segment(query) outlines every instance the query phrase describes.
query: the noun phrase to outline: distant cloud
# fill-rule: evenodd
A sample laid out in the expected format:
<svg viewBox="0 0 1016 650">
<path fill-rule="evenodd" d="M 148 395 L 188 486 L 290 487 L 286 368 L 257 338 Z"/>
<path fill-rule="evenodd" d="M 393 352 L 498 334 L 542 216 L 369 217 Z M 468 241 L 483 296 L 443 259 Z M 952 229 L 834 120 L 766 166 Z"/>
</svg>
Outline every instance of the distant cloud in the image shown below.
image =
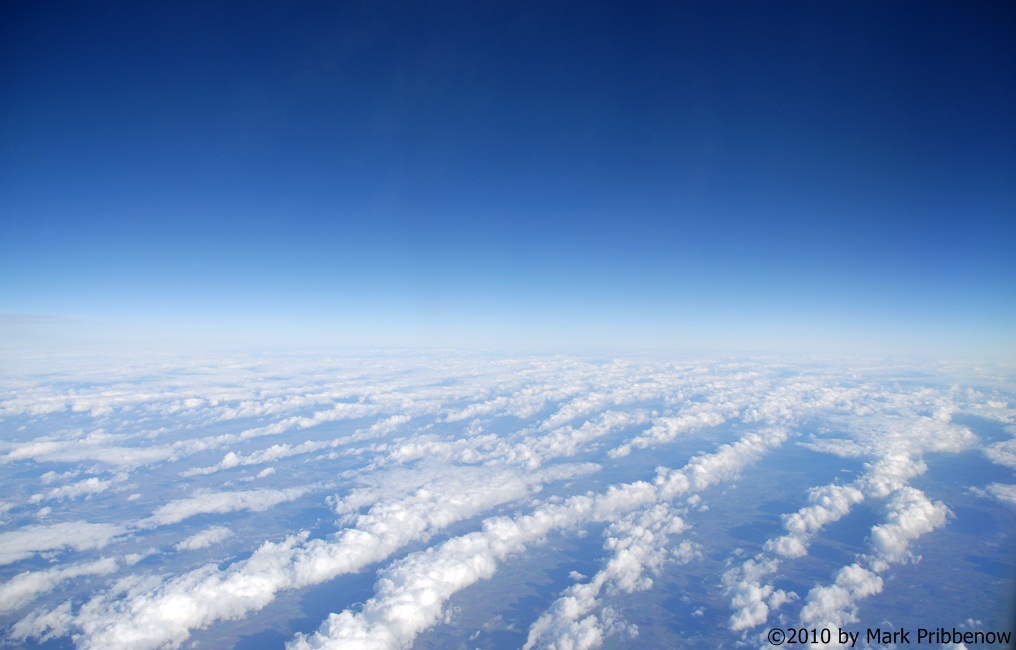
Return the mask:
<svg viewBox="0 0 1016 650">
<path fill-rule="evenodd" d="M 1016 485 L 1003 484 L 999 483 L 992 483 L 986 487 L 986 492 L 994 497 L 1003 503 L 1016 506 Z"/>
<path fill-rule="evenodd" d="M 112 558 L 105 558 L 92 562 L 65 565 L 46 570 L 23 572 L 13 577 L 10 581 L 0 585 L 0 613 L 7 613 L 24 607 L 40 595 L 50 591 L 63 582 L 85 576 L 110 574 L 117 570 L 117 562 Z"/>
<path fill-rule="evenodd" d="M 859 561 L 843 568 L 838 572 L 833 585 L 812 587 L 806 598 L 800 616 L 802 626 L 833 629 L 857 621 L 857 602 L 879 592 L 883 589 L 883 581 L 879 574 L 886 572 L 891 565 L 910 559 L 909 546 L 914 540 L 945 524 L 949 511 L 941 502 L 931 502 L 922 491 L 909 487 L 903 487 L 887 503 L 888 514 L 886 523 L 873 526 L 871 534 L 872 555 L 858 557 Z M 831 646 L 839 646 L 834 640 Z"/>
<path fill-rule="evenodd" d="M 421 477 L 420 487 L 405 495 L 375 503 L 367 512 L 355 518 L 355 527 L 342 530 L 330 540 L 309 540 L 306 533 L 290 536 L 278 543 L 265 542 L 248 559 L 221 570 L 212 564 L 143 589 L 133 589 L 125 601 L 115 591 L 94 597 L 72 623 L 88 631 L 87 644 L 108 649 L 177 647 L 188 638 L 192 629 L 204 627 L 218 620 L 239 617 L 268 605 L 279 591 L 315 585 L 385 559 L 403 545 L 427 538 L 451 524 L 495 506 L 527 496 L 543 482 L 570 476 L 587 468 L 563 468 L 522 476 L 510 472 L 494 473 L 467 468 L 451 471 L 446 468 Z M 250 503 L 265 504 L 282 497 L 261 490 L 250 493 L 221 493 L 170 503 L 156 520 L 169 521 L 196 511 L 208 512 L 210 507 L 233 507 Z"/>
<path fill-rule="evenodd" d="M 90 477 L 90 478 L 74 483 L 51 489 L 47 492 L 34 495 L 31 499 L 32 503 L 37 503 L 43 500 L 56 500 L 71 499 L 83 496 L 101 493 L 109 489 L 113 484 L 113 480 L 103 480 L 96 477 Z"/>
<path fill-rule="evenodd" d="M 617 458 L 627 456 L 633 448 L 645 449 L 651 446 L 656 446 L 669 443 L 683 433 L 700 428 L 720 425 L 725 421 L 725 417 L 707 407 L 698 407 L 692 412 L 680 416 L 660 418 L 654 421 L 654 425 L 648 430 L 624 444 L 608 452 L 610 457 Z"/>
<path fill-rule="evenodd" d="M 950 410 L 940 409 L 931 417 L 921 414 L 919 405 L 897 403 L 894 407 L 903 411 L 891 420 L 874 417 L 862 406 L 862 414 L 843 426 L 856 434 L 852 440 L 833 439 L 833 445 L 807 443 L 808 447 L 816 451 L 851 457 L 858 455 L 875 457 L 866 466 L 866 471 L 851 485 L 832 484 L 809 490 L 809 505 L 784 517 L 785 535 L 766 541 L 763 552 L 724 573 L 724 583 L 733 611 L 729 623 L 732 630 L 745 630 L 765 624 L 770 613 L 798 595 L 777 590 L 768 578 L 778 571 L 781 562 L 805 556 L 811 539 L 825 526 L 846 516 L 854 506 L 867 498 L 884 499 L 888 497 L 886 522 L 871 528 L 872 554 L 858 556 L 858 566 L 867 565 L 866 569 L 878 574 L 907 558 L 907 548 L 912 540 L 944 524 L 948 511 L 942 503 L 933 504 L 919 491 L 909 486 L 907 482 L 928 470 L 922 454 L 942 450 L 958 451 L 967 448 L 973 440 L 969 430 L 949 423 Z M 826 616 L 828 625 L 852 618 L 858 599 L 869 592 L 865 589 L 851 589 L 841 584 L 828 587 L 817 587 L 808 594 L 801 621 L 811 625 L 817 617 Z M 841 610 L 834 611 L 834 603 L 841 604 Z M 845 576 L 856 576 L 858 572 L 848 571 Z"/>
<path fill-rule="evenodd" d="M 598 596 L 603 587 L 615 591 L 633 592 L 650 588 L 653 581 L 644 575 L 646 571 L 654 573 L 668 560 L 677 559 L 688 561 L 696 552 L 691 545 L 684 543 L 671 550 L 668 539 L 684 530 L 684 522 L 672 510 L 670 502 L 692 490 L 701 491 L 720 481 L 733 479 L 749 464 L 758 460 L 766 450 L 779 446 L 786 438 L 786 431 L 775 429 L 760 433 L 749 433 L 737 442 L 721 446 L 715 453 L 696 456 L 684 468 L 674 471 L 658 470 L 656 497 L 634 516 L 626 516 L 608 529 L 607 547 L 614 555 L 588 583 L 572 585 L 531 628 L 525 648 L 595 648 L 602 644 L 605 622 L 591 612 L 600 604 Z"/>
<path fill-rule="evenodd" d="M 311 490 L 307 486 L 281 490 L 269 489 L 260 489 L 245 491 L 217 492 L 200 493 L 188 498 L 171 501 L 155 510 L 151 516 L 138 522 L 140 528 L 149 528 L 176 523 L 200 514 L 223 513 L 244 510 L 257 512 L 266 510 L 278 504 L 297 499 Z"/>
<path fill-rule="evenodd" d="M 331 615 L 314 635 L 297 635 L 290 647 L 295 649 L 357 647 L 370 648 L 408 648 L 419 633 L 441 619 L 444 602 L 459 590 L 495 573 L 499 562 L 554 531 L 593 521 L 615 521 L 636 508 L 649 507 L 642 517 L 655 521 L 660 534 L 669 535 L 680 531 L 683 525 L 680 520 L 671 518 L 666 507 L 655 508 L 659 498 L 668 501 L 692 488 L 703 489 L 719 481 L 731 478 L 770 447 L 779 445 L 786 437 L 785 431 L 774 430 L 749 434 L 736 443 L 721 446 L 717 452 L 696 457 L 683 470 L 660 473 L 654 484 L 643 482 L 615 485 L 599 495 L 571 497 L 560 504 L 542 506 L 530 514 L 512 518 L 496 518 L 485 520 L 482 530 L 451 539 L 435 549 L 410 555 L 383 574 L 374 596 L 355 614 L 349 611 Z M 634 589 L 645 585 L 643 561 L 651 569 L 668 557 L 652 543 L 640 546 L 643 555 L 631 565 L 625 558 L 607 568 L 610 573 L 593 579 L 593 587 L 579 585 L 569 588 L 589 600 L 608 579 L 620 589 Z M 576 610 L 564 605 L 559 610 L 570 616 Z M 595 637 L 597 629 L 589 628 L 586 633 Z M 543 628 L 549 630 L 554 624 L 549 622 Z"/>
<path fill-rule="evenodd" d="M 985 455 L 994 463 L 1014 469 L 1016 469 L 1016 437 L 1009 440 L 993 444 L 984 449 Z"/>
<path fill-rule="evenodd" d="M 232 535 L 232 531 L 227 528 L 220 526 L 212 526 L 182 541 L 175 545 L 175 549 L 179 551 L 198 550 L 219 543 Z"/>
<path fill-rule="evenodd" d="M 853 506 L 864 500 L 864 493 L 855 487 L 838 485 L 833 484 L 809 490 L 808 500 L 812 504 L 784 518 L 784 525 L 789 534 L 767 543 L 766 549 L 788 558 L 800 557 L 806 554 L 809 540 L 827 524 L 838 520 L 848 513 Z"/>
<path fill-rule="evenodd" d="M 613 554 L 604 567 L 589 581 L 570 586 L 531 627 L 524 648 L 528 650 L 537 647 L 574 648 L 595 648 L 601 645 L 608 628 L 618 623 L 616 615 L 605 607 L 597 614 L 591 613 L 600 606 L 599 594 L 604 590 L 613 593 L 643 591 L 652 587 L 653 580 L 645 574 L 657 575 L 665 563 L 675 561 L 688 562 L 697 555 L 696 547 L 687 541 L 675 546 L 670 544 L 670 537 L 682 533 L 685 524 L 666 503 L 657 503 L 620 519 L 609 527 L 605 546 Z"/>
<path fill-rule="evenodd" d="M 26 526 L 10 532 L 0 533 L 0 566 L 22 560 L 44 551 L 56 551 L 70 548 L 79 551 L 103 548 L 125 532 L 125 528 L 113 524 L 93 523 L 82 521 L 75 521 L 48 525 Z"/>
<path fill-rule="evenodd" d="M 129 447 L 104 444 L 105 440 L 95 439 L 50 441 L 14 444 L 13 449 L 5 455 L 0 457 L 0 464 L 29 459 L 39 462 L 50 462 L 73 463 L 85 461 L 98 461 L 115 467 L 132 468 L 168 459 L 174 456 L 174 449 L 167 447 Z"/>
</svg>

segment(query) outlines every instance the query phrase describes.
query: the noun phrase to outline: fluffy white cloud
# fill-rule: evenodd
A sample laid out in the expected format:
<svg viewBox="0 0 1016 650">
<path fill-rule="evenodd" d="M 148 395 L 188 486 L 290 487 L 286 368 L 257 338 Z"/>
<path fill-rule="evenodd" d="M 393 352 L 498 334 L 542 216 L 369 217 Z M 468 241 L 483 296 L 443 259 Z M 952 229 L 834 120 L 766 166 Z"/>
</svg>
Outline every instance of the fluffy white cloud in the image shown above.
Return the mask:
<svg viewBox="0 0 1016 650">
<path fill-rule="evenodd" d="M 760 433 L 750 433 L 735 443 L 721 446 L 715 453 L 696 456 L 681 470 L 673 471 L 659 470 L 656 485 L 663 503 L 645 511 L 633 537 L 624 543 L 607 544 L 615 550 L 615 556 L 589 583 L 573 586 L 531 627 L 526 647 L 576 647 L 580 644 L 592 644 L 585 647 L 598 647 L 601 642 L 602 632 L 599 618 L 589 614 L 599 603 L 597 596 L 605 583 L 615 590 L 632 591 L 651 586 L 651 580 L 643 576 L 644 569 L 655 570 L 666 557 L 664 546 L 669 535 L 679 532 L 681 527 L 671 528 L 679 519 L 672 519 L 664 504 L 692 490 L 701 491 L 718 482 L 735 478 L 747 465 L 759 459 L 765 451 L 782 443 L 788 435 L 783 429 L 773 429 Z"/>
<path fill-rule="evenodd" d="M 853 506 L 863 501 L 864 495 L 856 486 L 829 485 L 812 489 L 809 493 L 809 502 L 812 504 L 784 518 L 784 526 L 789 534 L 768 542 L 765 548 L 787 558 L 799 557 L 806 554 L 810 539 L 827 524 L 838 520 L 847 514 Z"/>
<path fill-rule="evenodd" d="M 777 589 L 771 584 L 762 584 L 764 579 L 778 570 L 780 559 L 760 554 L 754 558 L 747 560 L 741 565 L 725 572 L 722 578 L 726 593 L 731 600 L 731 607 L 734 611 L 728 622 L 730 629 L 737 631 L 744 630 L 764 624 L 768 619 L 770 612 L 777 609 L 786 603 L 797 599 L 797 594 Z"/>
<path fill-rule="evenodd" d="M 1016 438 L 993 444 L 984 449 L 985 455 L 995 463 L 1001 465 L 1016 469 Z"/>
<path fill-rule="evenodd" d="M 598 615 L 589 613 L 600 605 L 599 594 L 605 589 L 611 593 L 643 591 L 652 587 L 653 581 L 646 573 L 656 574 L 667 561 L 677 558 L 688 562 L 695 554 L 694 548 L 686 542 L 675 549 L 670 548 L 670 537 L 684 531 L 684 521 L 672 511 L 669 504 L 657 503 L 624 517 L 610 525 L 605 546 L 613 554 L 604 567 L 590 581 L 570 586 L 531 627 L 524 648 L 595 648 L 601 645 L 608 626 L 608 617 L 602 610 Z M 614 625 L 618 623 L 611 610 Z"/>
<path fill-rule="evenodd" d="M 836 629 L 857 621 L 857 601 L 881 592 L 883 585 L 883 580 L 878 574 L 855 563 L 840 569 L 832 585 L 815 587 L 809 592 L 806 603 L 801 612 L 800 617 L 802 625 L 809 627 Z"/>
<path fill-rule="evenodd" d="M 653 426 L 630 441 L 608 452 L 609 457 L 616 458 L 627 456 L 633 448 L 645 449 L 649 447 L 665 444 L 672 441 L 682 434 L 696 429 L 720 425 L 725 421 L 725 417 L 713 410 L 711 406 L 701 406 L 688 413 L 677 416 L 659 418 L 655 420 Z"/>
<path fill-rule="evenodd" d="M 117 562 L 111 558 L 104 558 L 91 562 L 72 564 L 41 571 L 27 571 L 19 574 L 0 586 L 0 613 L 6 613 L 24 607 L 40 595 L 51 590 L 63 582 L 84 576 L 109 574 L 117 571 Z"/>
<path fill-rule="evenodd" d="M 594 497 L 572 497 L 562 504 L 544 506 L 530 514 L 514 518 L 501 517 L 484 520 L 483 530 L 452 538 L 435 548 L 411 554 L 383 572 L 372 598 L 366 602 L 359 614 L 348 611 L 331 615 L 314 635 L 298 635 L 288 648 L 408 648 L 419 633 L 441 619 L 444 602 L 456 592 L 480 580 L 493 576 L 499 562 L 510 554 L 521 552 L 527 545 L 545 537 L 550 532 L 573 526 L 582 521 L 595 520 L 602 521 L 650 499 L 654 491 L 647 483 L 615 487 L 607 493 Z"/>
<path fill-rule="evenodd" d="M 180 473 L 185 477 L 214 474 L 215 472 L 240 466 L 248 466 L 271 463 L 294 456 L 306 454 L 385 436 L 411 420 L 409 415 L 395 415 L 383 419 L 367 428 L 359 429 L 351 435 L 323 441 L 308 441 L 295 445 L 287 443 L 275 444 L 263 449 L 244 455 L 231 451 L 226 453 L 218 464 L 208 467 L 191 468 Z"/>
<path fill-rule="evenodd" d="M 91 477 L 81 481 L 51 489 L 45 493 L 36 494 L 30 499 L 33 503 L 37 503 L 43 500 L 56 500 L 71 499 L 83 496 L 95 494 L 103 492 L 109 489 L 113 484 L 113 480 L 103 480 L 96 477 Z"/>
<path fill-rule="evenodd" d="M 735 443 L 722 445 L 717 452 L 695 457 L 686 467 L 676 471 L 659 471 L 655 482 L 660 488 L 662 497 L 668 501 L 689 491 L 701 491 L 720 481 L 735 479 L 744 467 L 762 457 L 766 451 L 783 443 L 789 434 L 783 428 L 774 428 L 759 432 L 754 432 L 746 435 Z"/>
<path fill-rule="evenodd" d="M 419 633 L 441 619 L 444 602 L 456 592 L 480 580 L 493 576 L 500 561 L 555 531 L 594 521 L 616 521 L 637 508 L 648 507 L 639 519 L 619 524 L 617 531 L 627 530 L 628 535 L 607 544 L 616 551 L 614 560 L 587 585 L 575 585 L 536 632 L 537 638 L 551 629 L 571 630 L 570 622 L 580 618 L 585 607 L 591 606 L 599 589 L 609 581 L 614 589 L 633 590 L 651 585 L 642 574 L 645 569 L 657 568 L 668 556 L 657 547 L 662 538 L 680 531 L 684 523 L 671 515 L 668 506 L 656 507 L 662 499 L 664 504 L 693 487 L 699 490 L 737 475 L 740 470 L 787 437 L 784 430 L 748 434 L 738 442 L 721 446 L 717 452 L 696 456 L 684 469 L 671 472 L 661 469 L 654 484 L 640 481 L 612 486 L 596 496 L 574 496 L 559 504 L 544 505 L 530 514 L 510 519 L 502 517 L 485 520 L 483 530 L 451 539 L 437 548 L 412 554 L 384 572 L 372 598 L 366 602 L 360 612 L 345 611 L 331 615 L 314 635 L 298 635 L 289 647 L 303 650 L 313 648 L 408 648 Z M 597 633 L 592 622 L 580 624 L 594 638 Z M 557 617 L 567 622 L 556 624 Z"/>
<path fill-rule="evenodd" d="M 59 637 L 67 635 L 73 623 L 72 602 L 67 601 L 56 607 L 51 609 L 40 608 L 30 613 L 11 627 L 11 640 L 25 640 L 31 638 L 36 638 L 44 642 Z"/>
<path fill-rule="evenodd" d="M 945 524 L 950 511 L 943 503 L 930 501 L 922 491 L 911 487 L 906 487 L 898 491 L 888 503 L 889 511 L 886 523 L 873 527 L 871 533 L 871 544 L 877 556 L 872 560 L 872 565 L 877 572 L 885 571 L 889 564 L 901 562 L 908 557 L 908 549 L 911 542 Z"/>
<path fill-rule="evenodd" d="M 574 466 L 526 475 L 510 472 L 492 473 L 469 467 L 425 473 L 422 485 L 408 494 L 375 503 L 363 514 L 354 518 L 354 526 L 338 532 L 332 540 L 309 539 L 306 533 L 290 536 L 280 543 L 266 542 L 249 558 L 222 570 L 212 564 L 171 579 L 130 590 L 125 597 L 114 590 L 91 599 L 70 624 L 82 630 L 81 645 L 87 648 L 142 648 L 179 647 L 189 636 L 192 629 L 205 627 L 217 620 L 241 617 L 270 603 L 279 591 L 317 584 L 383 560 L 407 543 L 427 538 L 451 524 L 482 512 L 494 506 L 524 498 L 546 481 L 588 472 L 588 466 Z M 174 507 L 165 514 L 170 519 L 197 509 L 203 512 L 220 500 L 198 500 Z M 236 506 L 235 496 L 221 503 Z M 256 495 L 254 503 L 265 503 Z"/>
<path fill-rule="evenodd" d="M 295 500 L 311 490 L 307 487 L 281 489 L 260 489 L 244 491 L 214 492 L 198 493 L 188 498 L 171 501 L 155 510 L 151 516 L 138 522 L 140 528 L 149 528 L 176 523 L 200 514 L 215 513 L 224 513 L 242 510 L 260 512 L 282 503 Z"/>
<path fill-rule="evenodd" d="M 194 550 L 205 548 L 223 541 L 232 535 L 232 531 L 227 528 L 220 526 L 212 526 L 189 537 L 176 544 L 174 548 L 179 551 Z"/>
<path fill-rule="evenodd" d="M 864 400 L 854 396 L 860 408 L 850 421 L 835 415 L 831 420 L 854 434 L 852 439 L 833 438 L 813 439 L 804 445 L 812 450 L 847 457 L 869 457 L 865 473 L 850 485 L 833 484 L 811 489 L 808 495 L 809 505 L 784 517 L 785 535 L 768 540 L 759 554 L 724 574 L 724 585 L 734 611 L 729 621 L 732 630 L 743 630 L 765 624 L 770 612 L 797 595 L 779 590 L 766 581 L 779 570 L 781 562 L 805 556 L 812 538 L 828 524 L 846 516 L 854 506 L 866 498 L 883 499 L 889 497 L 886 522 L 871 529 L 872 554 L 859 556 L 859 561 L 876 573 L 884 572 L 891 564 L 904 560 L 910 541 L 944 524 L 947 510 L 943 504 L 932 504 L 921 492 L 909 487 L 909 481 L 928 470 L 922 455 L 928 452 L 957 452 L 968 448 L 974 439 L 969 429 L 950 423 L 955 407 L 932 395 L 930 405 L 925 394 L 916 396 L 876 394 L 878 400 L 892 402 L 891 416 L 867 406 Z M 851 618 L 857 596 L 853 591 L 834 585 L 828 588 L 817 588 L 808 595 L 808 612 L 831 611 L 832 602 L 842 603 L 841 617 Z"/>
<path fill-rule="evenodd" d="M 169 447 L 130 447 L 104 444 L 103 440 L 78 440 L 46 441 L 18 444 L 4 456 L 0 456 L 0 462 L 11 462 L 30 459 L 39 462 L 50 462 L 73 463 L 85 461 L 96 461 L 127 469 L 169 459 L 174 456 L 174 450 Z"/>
<path fill-rule="evenodd" d="M 511 462 L 525 462 L 532 470 L 550 459 L 566 456 L 573 456 L 590 442 L 626 428 L 643 424 L 648 421 L 648 416 L 645 412 L 637 410 L 632 412 L 607 411 L 595 420 L 586 421 L 578 427 L 566 426 L 555 428 L 538 435 L 527 436 L 524 440 L 507 451 L 506 455 Z"/>
<path fill-rule="evenodd" d="M 732 591 L 731 606 L 736 610 L 730 619 L 730 628 L 736 631 L 758 626 L 766 622 L 771 608 L 776 608 L 786 600 L 787 596 L 784 592 L 775 590 L 772 585 L 762 585 L 758 582 L 742 581 Z"/>
<path fill-rule="evenodd" d="M 871 534 L 872 555 L 859 555 L 859 562 L 841 568 L 832 585 L 814 587 L 808 594 L 800 615 L 801 624 L 810 627 L 837 629 L 847 623 L 857 623 L 857 602 L 881 591 L 884 583 L 879 574 L 886 572 L 892 565 L 910 559 L 909 548 L 911 542 L 945 524 L 949 513 L 948 508 L 940 502 L 932 502 L 918 489 L 907 486 L 897 491 L 887 503 L 886 523 L 873 526 Z M 834 639 L 830 646 L 839 646 Z M 869 564 L 866 569 L 861 563 Z"/>
<path fill-rule="evenodd" d="M 103 548 L 120 535 L 126 532 L 124 528 L 113 524 L 74 521 L 49 525 L 27 526 L 10 532 L 0 533 L 0 565 L 10 564 L 32 556 L 39 552 L 72 549 L 79 551 Z"/>
<path fill-rule="evenodd" d="M 992 483 L 986 487 L 986 492 L 1002 502 L 1012 505 L 1016 505 L 1016 485 L 1003 484 L 997 483 Z"/>
</svg>

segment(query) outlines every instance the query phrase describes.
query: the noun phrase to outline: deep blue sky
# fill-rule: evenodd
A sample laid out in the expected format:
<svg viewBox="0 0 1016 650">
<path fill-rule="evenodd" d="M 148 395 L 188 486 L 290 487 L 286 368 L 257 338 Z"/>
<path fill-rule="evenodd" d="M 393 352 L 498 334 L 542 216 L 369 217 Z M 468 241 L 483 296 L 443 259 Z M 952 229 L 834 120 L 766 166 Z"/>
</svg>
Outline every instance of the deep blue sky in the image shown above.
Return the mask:
<svg viewBox="0 0 1016 650">
<path fill-rule="evenodd" d="M 86 328 L 270 341 L 338 344 L 444 344 L 693 348 L 808 346 L 1016 351 L 1016 11 L 1009 2 L 725 2 L 81 3 L 15 1 L 0 7 L 0 319 L 23 334 Z"/>
</svg>

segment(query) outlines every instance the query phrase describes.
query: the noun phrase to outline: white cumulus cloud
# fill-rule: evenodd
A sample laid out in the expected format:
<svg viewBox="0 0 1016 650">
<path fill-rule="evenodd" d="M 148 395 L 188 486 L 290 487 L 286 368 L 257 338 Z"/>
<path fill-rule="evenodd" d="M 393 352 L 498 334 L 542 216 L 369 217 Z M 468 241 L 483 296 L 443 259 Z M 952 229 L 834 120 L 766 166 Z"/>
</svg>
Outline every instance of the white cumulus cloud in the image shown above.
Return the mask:
<svg viewBox="0 0 1016 650">
<path fill-rule="evenodd" d="M 223 541 L 232 535 L 232 531 L 227 528 L 220 526 L 212 526 L 189 537 L 176 544 L 174 548 L 179 551 L 194 550 L 205 548 Z"/>
<path fill-rule="evenodd" d="M 9 564 L 32 556 L 39 552 L 69 549 L 80 551 L 103 548 L 127 531 L 119 525 L 100 523 L 91 523 L 84 521 L 74 521 L 49 525 L 26 526 L 10 532 L 0 533 L 0 565 Z"/>
</svg>

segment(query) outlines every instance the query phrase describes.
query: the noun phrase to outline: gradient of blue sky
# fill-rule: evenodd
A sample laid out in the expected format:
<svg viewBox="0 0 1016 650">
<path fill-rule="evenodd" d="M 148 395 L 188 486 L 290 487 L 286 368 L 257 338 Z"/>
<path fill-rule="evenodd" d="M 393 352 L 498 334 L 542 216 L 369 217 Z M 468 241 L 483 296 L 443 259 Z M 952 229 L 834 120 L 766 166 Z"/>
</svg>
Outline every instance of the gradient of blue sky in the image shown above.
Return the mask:
<svg viewBox="0 0 1016 650">
<path fill-rule="evenodd" d="M 1016 12 L 1010 3 L 873 2 L 623 3 L 618 2 L 280 3 L 6 3 L 0 11 L 0 224 L 0 306 L 8 330 L 47 320 L 210 335 L 350 344 L 511 344 L 687 347 L 784 344 L 916 346 L 926 351 L 1016 349 Z"/>
</svg>

